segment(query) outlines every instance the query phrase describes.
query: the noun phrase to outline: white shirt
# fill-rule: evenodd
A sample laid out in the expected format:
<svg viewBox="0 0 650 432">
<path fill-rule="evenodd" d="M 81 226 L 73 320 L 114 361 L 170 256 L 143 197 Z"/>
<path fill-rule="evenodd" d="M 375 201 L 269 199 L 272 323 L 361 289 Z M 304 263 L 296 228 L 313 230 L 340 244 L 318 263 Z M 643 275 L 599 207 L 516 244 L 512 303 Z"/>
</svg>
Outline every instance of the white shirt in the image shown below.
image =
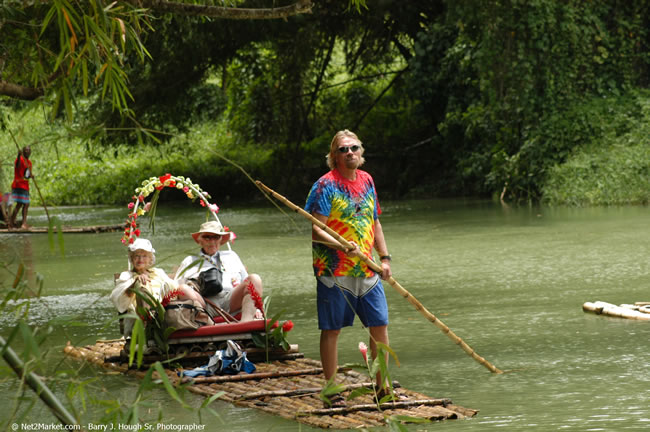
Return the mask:
<svg viewBox="0 0 650 432">
<path fill-rule="evenodd" d="M 115 287 L 110 296 L 111 300 L 117 309 L 119 313 L 130 312 L 135 312 L 136 308 L 136 295 L 127 293 L 127 291 L 136 281 L 138 274 L 132 271 L 123 271 L 115 283 Z M 178 289 L 178 283 L 167 276 L 167 275 L 161 268 L 152 268 L 150 275 L 151 280 L 145 285 L 145 289 L 157 300 L 161 303 L 166 294 Z"/>
<path fill-rule="evenodd" d="M 197 278 L 200 273 L 211 268 L 216 268 L 216 255 L 219 254 L 221 265 L 221 270 L 223 275 L 222 284 L 224 291 L 231 291 L 245 279 L 248 275 L 243 263 L 237 254 L 231 250 L 223 250 L 212 256 L 207 255 L 201 252 L 200 256 L 187 256 L 182 262 L 175 276 L 175 280 L 179 283 L 186 283 L 187 280 Z"/>
</svg>

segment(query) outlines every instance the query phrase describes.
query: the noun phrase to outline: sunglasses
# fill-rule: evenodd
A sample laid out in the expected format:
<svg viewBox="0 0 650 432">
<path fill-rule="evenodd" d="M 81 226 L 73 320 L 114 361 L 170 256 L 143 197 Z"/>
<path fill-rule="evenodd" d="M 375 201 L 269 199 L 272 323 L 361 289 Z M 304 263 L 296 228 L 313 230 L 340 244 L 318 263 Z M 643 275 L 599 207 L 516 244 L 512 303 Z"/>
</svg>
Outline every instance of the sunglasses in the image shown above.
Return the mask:
<svg viewBox="0 0 650 432">
<path fill-rule="evenodd" d="M 201 238 L 207 240 L 215 240 L 220 239 L 221 236 L 219 235 L 202 235 Z"/>
<path fill-rule="evenodd" d="M 358 145 L 352 145 L 350 146 L 342 146 L 337 149 L 339 153 L 345 154 L 349 151 L 353 152 L 357 152 L 360 148 L 360 146 Z"/>
</svg>

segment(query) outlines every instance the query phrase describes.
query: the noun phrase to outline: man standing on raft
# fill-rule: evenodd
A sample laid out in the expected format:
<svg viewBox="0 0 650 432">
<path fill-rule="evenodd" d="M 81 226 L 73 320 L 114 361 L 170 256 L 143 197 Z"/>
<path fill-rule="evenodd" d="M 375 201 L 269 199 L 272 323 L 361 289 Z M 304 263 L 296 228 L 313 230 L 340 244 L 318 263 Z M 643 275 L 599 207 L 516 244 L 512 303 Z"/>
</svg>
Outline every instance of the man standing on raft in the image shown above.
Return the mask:
<svg viewBox="0 0 650 432">
<path fill-rule="evenodd" d="M 325 379 L 334 379 L 338 366 L 337 342 L 341 327 L 352 326 L 356 312 L 365 327 L 369 327 L 372 358 L 377 356 L 377 341 L 388 346 L 388 312 L 386 299 L 380 278 L 387 279 L 391 276 L 390 257 L 378 217 L 381 212 L 373 179 L 367 172 L 357 169 L 364 163 L 362 143 L 355 134 L 347 130 L 336 132 L 326 159 L 331 170 L 314 183 L 307 199 L 305 210 L 354 245 L 354 249 L 346 250 L 329 234 L 314 224 L 312 226 L 312 237 L 313 267 L 317 282 L 317 304 L 319 327 L 321 331 L 320 344 L 320 353 Z M 363 254 L 371 258 L 373 245 L 380 257 L 382 271 L 380 275 L 371 270 L 357 254 Z M 329 399 L 334 407 L 344 405 L 344 399 L 338 394 Z M 384 383 L 378 382 L 380 399 L 385 394 Z"/>
<path fill-rule="evenodd" d="M 19 226 L 23 229 L 27 229 L 27 215 L 30 202 L 29 191 L 29 178 L 32 178 L 32 163 L 29 159 L 31 152 L 30 146 L 25 146 L 18 154 L 14 164 L 14 179 L 12 185 L 12 200 L 16 204 L 8 222 L 8 227 L 12 229 L 15 225 L 16 217 L 22 206 L 22 220 Z"/>
</svg>

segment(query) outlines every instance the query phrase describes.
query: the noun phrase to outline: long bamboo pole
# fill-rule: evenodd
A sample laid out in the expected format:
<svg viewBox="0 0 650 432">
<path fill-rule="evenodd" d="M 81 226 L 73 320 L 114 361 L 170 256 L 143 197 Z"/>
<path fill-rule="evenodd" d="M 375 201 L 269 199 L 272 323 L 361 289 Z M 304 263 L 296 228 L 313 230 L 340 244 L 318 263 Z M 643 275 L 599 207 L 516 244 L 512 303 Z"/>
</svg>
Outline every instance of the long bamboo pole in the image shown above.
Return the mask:
<svg viewBox="0 0 650 432">
<path fill-rule="evenodd" d="M 391 276 L 388 281 L 393 288 L 410 303 L 428 320 L 436 326 L 452 340 L 457 345 L 475 360 L 493 373 L 500 374 L 504 372 L 496 367 L 483 357 L 479 355 L 465 342 L 459 337 L 446 325 L 425 307 L 408 291 L 404 288 Z M 278 200 L 297 213 L 308 219 L 314 224 L 324 230 L 338 241 L 347 249 L 354 248 L 351 244 L 337 233 L 300 207 L 295 205 L 288 199 L 269 188 L 260 181 L 256 181 L 257 186 L 263 191 Z M 381 274 L 382 268 L 367 256 L 360 254 L 359 256 L 369 267 Z"/>
<path fill-rule="evenodd" d="M 7 363 L 14 371 L 19 378 L 24 378 L 29 387 L 33 390 L 48 407 L 54 415 L 58 418 L 62 425 L 68 426 L 73 430 L 80 426 L 75 418 L 65 407 L 60 401 L 41 379 L 36 373 L 26 371 L 23 363 L 14 351 L 9 347 L 4 339 L 0 335 L 0 350 L 4 359 Z"/>
</svg>

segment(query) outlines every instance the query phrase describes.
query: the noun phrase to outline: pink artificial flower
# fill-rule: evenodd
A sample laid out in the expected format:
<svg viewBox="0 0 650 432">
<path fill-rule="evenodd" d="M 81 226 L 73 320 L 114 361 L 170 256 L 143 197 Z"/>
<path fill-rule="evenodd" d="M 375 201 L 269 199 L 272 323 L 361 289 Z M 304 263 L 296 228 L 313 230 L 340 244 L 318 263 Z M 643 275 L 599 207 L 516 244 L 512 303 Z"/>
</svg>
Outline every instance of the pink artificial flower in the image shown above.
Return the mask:
<svg viewBox="0 0 650 432">
<path fill-rule="evenodd" d="M 135 204 L 133 202 L 129 202 L 128 207 L 127 205 L 128 209 L 133 209 L 133 208 Z"/>
<path fill-rule="evenodd" d="M 367 355 L 368 348 L 364 342 L 360 342 L 358 348 L 359 346 L 359 351 L 360 351 L 366 363 L 368 362 Z"/>
<path fill-rule="evenodd" d="M 208 206 L 211 212 L 212 211 L 214 213 L 218 213 L 219 209 L 219 207 L 215 204 L 209 204 L 209 206 Z"/>
<path fill-rule="evenodd" d="M 143 210 L 143 211 L 148 212 L 151 206 L 151 202 L 148 202 L 144 205 Z"/>
<path fill-rule="evenodd" d="M 184 188 L 183 186 L 183 191 L 186 193 L 188 193 L 190 189 L 188 188 L 190 187 L 185 186 Z"/>
<path fill-rule="evenodd" d="M 204 201 L 202 200 L 200 200 L 200 205 L 203 207 L 207 206 L 206 205 Z"/>
</svg>

